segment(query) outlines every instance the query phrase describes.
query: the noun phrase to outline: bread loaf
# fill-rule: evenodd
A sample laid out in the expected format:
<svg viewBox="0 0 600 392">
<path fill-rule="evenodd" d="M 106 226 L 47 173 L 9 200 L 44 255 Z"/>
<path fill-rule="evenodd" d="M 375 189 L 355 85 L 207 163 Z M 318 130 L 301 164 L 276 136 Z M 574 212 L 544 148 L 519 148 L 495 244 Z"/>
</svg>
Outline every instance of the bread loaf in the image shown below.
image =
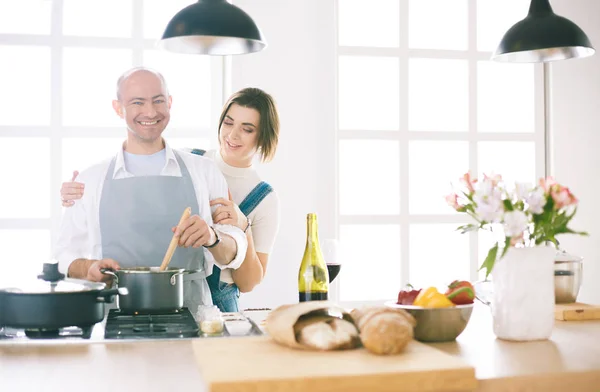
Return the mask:
<svg viewBox="0 0 600 392">
<path fill-rule="evenodd" d="M 396 354 L 401 352 L 413 338 L 413 329 L 416 324 L 414 317 L 402 309 L 395 309 L 384 307 L 367 307 L 353 310 L 351 314 L 360 332 L 360 338 L 364 347 L 375 354 L 386 355 Z"/>
<path fill-rule="evenodd" d="M 329 317 L 324 317 L 316 318 L 316 317 L 303 323 L 297 323 L 295 327 L 297 334 L 296 338 L 299 343 L 311 348 L 318 350 L 337 350 L 353 348 L 359 346 L 359 334 L 355 325 L 348 321 L 341 319 Z"/>
</svg>

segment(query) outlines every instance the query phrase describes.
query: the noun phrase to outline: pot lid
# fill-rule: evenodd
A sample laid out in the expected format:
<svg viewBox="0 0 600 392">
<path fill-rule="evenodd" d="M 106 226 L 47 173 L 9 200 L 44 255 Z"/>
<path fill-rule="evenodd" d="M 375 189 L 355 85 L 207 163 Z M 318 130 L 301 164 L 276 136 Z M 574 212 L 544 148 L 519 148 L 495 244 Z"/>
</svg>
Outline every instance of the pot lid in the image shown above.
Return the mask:
<svg viewBox="0 0 600 392">
<path fill-rule="evenodd" d="M 19 280 L 14 284 L 0 288 L 0 292 L 31 294 L 43 294 L 83 292 L 98 291 L 105 288 L 106 284 L 77 279 L 65 278 L 63 273 L 58 272 L 58 263 L 45 263 L 43 269 L 43 274 L 39 275 L 37 279 L 33 279 L 29 280 L 25 279 Z"/>
<path fill-rule="evenodd" d="M 583 258 L 566 252 L 566 251 L 563 250 L 558 252 L 557 253 L 555 257 L 555 262 L 559 263 L 572 262 L 579 262 L 583 261 Z"/>
</svg>

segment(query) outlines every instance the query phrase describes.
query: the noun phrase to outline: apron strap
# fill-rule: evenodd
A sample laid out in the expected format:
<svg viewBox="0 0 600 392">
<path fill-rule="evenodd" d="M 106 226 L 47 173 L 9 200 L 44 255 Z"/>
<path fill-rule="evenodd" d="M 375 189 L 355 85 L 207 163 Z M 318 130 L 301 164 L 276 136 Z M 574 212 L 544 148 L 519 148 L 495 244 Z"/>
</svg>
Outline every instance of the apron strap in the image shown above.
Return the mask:
<svg viewBox="0 0 600 392">
<path fill-rule="evenodd" d="M 273 191 L 273 188 L 267 183 L 263 181 L 256 185 L 254 189 L 246 196 L 239 206 L 240 210 L 247 216 L 262 202 L 267 195 Z"/>
</svg>

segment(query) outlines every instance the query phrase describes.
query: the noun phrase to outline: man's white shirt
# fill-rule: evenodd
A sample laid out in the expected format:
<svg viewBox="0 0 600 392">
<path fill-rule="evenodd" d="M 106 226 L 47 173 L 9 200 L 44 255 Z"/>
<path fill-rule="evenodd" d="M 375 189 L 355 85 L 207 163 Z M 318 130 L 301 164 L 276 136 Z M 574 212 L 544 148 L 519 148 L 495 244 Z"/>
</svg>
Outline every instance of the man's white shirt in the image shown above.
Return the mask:
<svg viewBox="0 0 600 392">
<path fill-rule="evenodd" d="M 113 157 L 93 166 L 81 172 L 75 181 L 84 183 L 84 196 L 72 206 L 64 209 L 59 235 L 55 246 L 54 257 L 59 263 L 60 270 L 66 273 L 71 262 L 77 259 L 103 259 L 99 217 L 99 205 L 105 178 Z M 199 205 L 199 216 L 218 231 L 232 237 L 237 245 L 237 252 L 233 261 L 227 265 L 222 265 L 216 261 L 208 249 L 203 248 L 205 259 L 205 269 L 210 276 L 214 263 L 221 268 L 228 268 L 235 269 L 239 268 L 244 260 L 247 249 L 247 239 L 243 231 L 235 226 L 229 225 L 213 224 L 212 213 L 217 206 L 211 208 L 209 204 L 210 200 L 221 198 L 228 199 L 228 188 L 225 179 L 215 164 L 212 160 L 183 151 L 177 151 L 189 171 Z M 173 150 L 165 141 L 166 163 L 159 175 L 181 177 L 181 171 Z M 123 149 L 121 149 L 116 156 L 113 179 L 121 179 L 135 177 L 125 169 Z M 176 226 L 177 222 L 172 225 Z"/>
</svg>

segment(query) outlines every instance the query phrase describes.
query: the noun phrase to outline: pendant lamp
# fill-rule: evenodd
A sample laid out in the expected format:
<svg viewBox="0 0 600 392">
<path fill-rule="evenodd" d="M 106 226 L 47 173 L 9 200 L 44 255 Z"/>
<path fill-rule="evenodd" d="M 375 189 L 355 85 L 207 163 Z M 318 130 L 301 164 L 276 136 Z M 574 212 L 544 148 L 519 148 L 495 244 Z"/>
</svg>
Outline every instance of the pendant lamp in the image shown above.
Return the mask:
<svg viewBox="0 0 600 392">
<path fill-rule="evenodd" d="M 531 0 L 528 16 L 514 25 L 506 32 L 493 56 L 492 60 L 503 62 L 534 63 L 586 57 L 593 55 L 595 51 L 585 33 L 574 23 L 569 20 L 554 13 L 548 0 Z"/>
<path fill-rule="evenodd" d="M 261 31 L 249 15 L 238 7 L 231 4 L 225 0 L 200 0 L 181 10 L 170 20 L 160 41 L 157 46 L 168 51 L 181 53 L 213 55 L 231 55 L 253 53 L 263 49 L 268 45 Z"/>
</svg>

